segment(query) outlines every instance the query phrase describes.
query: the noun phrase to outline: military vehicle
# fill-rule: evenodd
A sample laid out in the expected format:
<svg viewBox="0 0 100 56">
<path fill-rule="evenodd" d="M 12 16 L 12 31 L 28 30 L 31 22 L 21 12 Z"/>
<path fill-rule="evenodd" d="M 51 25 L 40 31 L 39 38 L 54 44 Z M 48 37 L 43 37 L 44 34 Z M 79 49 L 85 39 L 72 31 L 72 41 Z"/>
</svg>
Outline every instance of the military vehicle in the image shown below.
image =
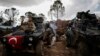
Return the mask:
<svg viewBox="0 0 100 56">
<path fill-rule="evenodd" d="M 1 35 L 0 40 L 3 45 L 3 47 L 2 56 L 14 56 L 16 55 L 12 55 L 16 52 L 20 52 L 27 51 L 28 50 L 32 52 L 30 53 L 35 53 L 36 55 L 37 56 L 42 56 L 43 54 L 43 30 L 42 32 L 43 27 L 42 26 L 43 20 L 41 19 L 44 19 L 40 17 L 36 17 L 33 19 L 38 20 L 34 22 L 38 25 L 36 25 L 36 30 L 34 32 L 26 31 L 22 33 L 20 32 L 16 32 L 11 34 L 11 35 L 6 36 L 2 36 Z"/>
<path fill-rule="evenodd" d="M 91 56 L 92 54 L 93 53 L 98 54 L 98 53 L 100 49 L 100 23 L 98 21 L 98 19 L 97 19 L 95 14 L 90 14 L 89 11 L 85 12 L 84 11 L 82 12 L 78 12 L 76 18 L 72 20 L 69 24 L 69 26 L 66 32 L 67 40 L 67 46 L 70 47 L 76 47 L 76 50 L 78 51 L 76 51 L 78 55 L 76 56 Z"/>
</svg>

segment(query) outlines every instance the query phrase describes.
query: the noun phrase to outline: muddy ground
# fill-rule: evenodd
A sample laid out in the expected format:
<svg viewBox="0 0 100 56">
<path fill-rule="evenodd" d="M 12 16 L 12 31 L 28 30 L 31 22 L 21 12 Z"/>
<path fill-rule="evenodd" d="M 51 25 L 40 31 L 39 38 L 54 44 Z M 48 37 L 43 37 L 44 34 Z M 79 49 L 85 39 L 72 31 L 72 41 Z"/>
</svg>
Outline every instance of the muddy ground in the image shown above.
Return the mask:
<svg viewBox="0 0 100 56">
<path fill-rule="evenodd" d="M 43 56 L 75 56 L 75 50 L 71 48 L 66 47 L 66 45 L 65 40 L 61 40 L 63 41 L 56 42 L 55 45 L 50 48 L 46 48 L 45 46 L 45 54 L 44 52 L 45 55 Z"/>
</svg>

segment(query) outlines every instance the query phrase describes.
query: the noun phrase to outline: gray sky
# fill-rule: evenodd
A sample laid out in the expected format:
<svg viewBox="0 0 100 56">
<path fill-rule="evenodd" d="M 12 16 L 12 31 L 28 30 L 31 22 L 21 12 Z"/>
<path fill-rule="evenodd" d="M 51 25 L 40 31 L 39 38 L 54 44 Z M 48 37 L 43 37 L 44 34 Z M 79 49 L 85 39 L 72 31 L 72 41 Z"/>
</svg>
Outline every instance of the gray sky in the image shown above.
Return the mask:
<svg viewBox="0 0 100 56">
<path fill-rule="evenodd" d="M 54 0 L 25 0 L 27 1 L 23 0 L 0 0 L 0 10 L 4 10 L 4 9 L 12 7 L 16 7 L 20 12 L 20 15 L 24 15 L 25 12 L 30 11 L 31 11 L 38 14 L 39 13 L 44 13 L 45 14 L 47 18 L 49 18 L 47 14 L 48 14 L 49 8 L 50 10 L 50 5 L 52 5 Z M 65 10 L 65 14 L 63 18 L 64 19 L 71 19 L 76 16 L 74 15 L 79 11 L 85 11 L 89 9 L 90 9 L 92 13 L 95 12 L 100 15 L 100 0 L 61 0 L 66 9 L 65 8 L 66 12 Z M 49 20 L 51 19 L 47 19 Z"/>
<path fill-rule="evenodd" d="M 26 6 L 24 7 L 28 6 L 37 5 L 45 1 L 46 0 L 0 0 L 0 5 L 3 6 L 11 6 L 15 5 L 20 6 Z"/>
</svg>

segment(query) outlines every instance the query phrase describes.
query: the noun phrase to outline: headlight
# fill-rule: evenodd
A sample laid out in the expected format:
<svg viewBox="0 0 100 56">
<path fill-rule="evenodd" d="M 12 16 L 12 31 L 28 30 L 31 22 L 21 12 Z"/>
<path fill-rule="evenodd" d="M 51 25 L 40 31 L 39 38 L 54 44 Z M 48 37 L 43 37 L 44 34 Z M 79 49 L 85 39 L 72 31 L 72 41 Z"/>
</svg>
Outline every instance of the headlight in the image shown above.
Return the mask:
<svg viewBox="0 0 100 56">
<path fill-rule="evenodd" d="M 6 38 L 3 38 L 3 42 L 6 42 Z"/>
<path fill-rule="evenodd" d="M 32 46 L 31 42 L 30 44 L 29 42 L 28 46 Z"/>
<path fill-rule="evenodd" d="M 31 37 L 29 37 L 29 41 L 33 41 L 33 38 Z"/>
</svg>

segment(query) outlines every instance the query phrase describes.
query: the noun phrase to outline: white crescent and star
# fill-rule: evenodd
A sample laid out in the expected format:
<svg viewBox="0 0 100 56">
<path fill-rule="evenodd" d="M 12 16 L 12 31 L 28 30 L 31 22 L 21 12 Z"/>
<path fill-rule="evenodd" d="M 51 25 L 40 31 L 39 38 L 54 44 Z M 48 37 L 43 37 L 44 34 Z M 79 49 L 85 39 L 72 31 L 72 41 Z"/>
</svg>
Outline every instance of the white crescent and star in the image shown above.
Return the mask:
<svg viewBox="0 0 100 56">
<path fill-rule="evenodd" d="M 11 40 L 14 40 L 16 44 L 17 42 L 17 38 L 13 37 L 9 39 L 9 43 Z"/>
</svg>

